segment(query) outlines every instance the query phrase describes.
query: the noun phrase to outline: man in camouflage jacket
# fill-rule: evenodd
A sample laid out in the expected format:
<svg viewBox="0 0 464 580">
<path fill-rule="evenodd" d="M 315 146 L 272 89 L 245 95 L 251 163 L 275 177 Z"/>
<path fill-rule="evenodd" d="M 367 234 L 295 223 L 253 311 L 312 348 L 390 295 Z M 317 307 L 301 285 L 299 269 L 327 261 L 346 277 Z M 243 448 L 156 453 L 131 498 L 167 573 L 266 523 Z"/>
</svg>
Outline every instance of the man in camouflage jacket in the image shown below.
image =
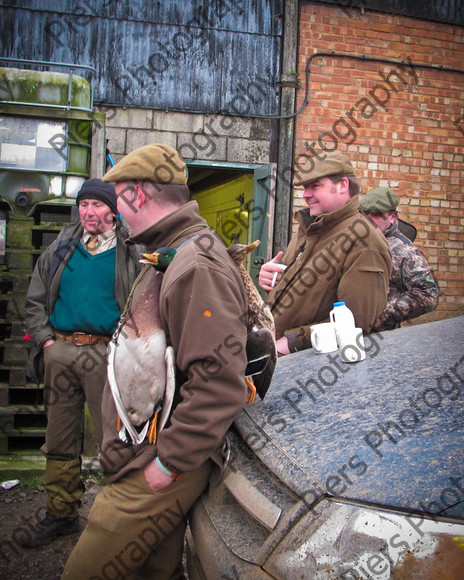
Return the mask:
<svg viewBox="0 0 464 580">
<path fill-rule="evenodd" d="M 399 230 L 397 208 L 400 200 L 391 188 L 379 187 L 367 193 L 360 203 L 362 209 L 368 218 L 382 230 L 390 247 L 392 254 L 392 270 L 386 307 L 374 325 L 375 331 L 387 330 L 399 327 L 402 321 L 415 318 L 433 310 L 437 307 L 439 299 L 439 289 L 437 281 L 423 253 Z"/>
</svg>

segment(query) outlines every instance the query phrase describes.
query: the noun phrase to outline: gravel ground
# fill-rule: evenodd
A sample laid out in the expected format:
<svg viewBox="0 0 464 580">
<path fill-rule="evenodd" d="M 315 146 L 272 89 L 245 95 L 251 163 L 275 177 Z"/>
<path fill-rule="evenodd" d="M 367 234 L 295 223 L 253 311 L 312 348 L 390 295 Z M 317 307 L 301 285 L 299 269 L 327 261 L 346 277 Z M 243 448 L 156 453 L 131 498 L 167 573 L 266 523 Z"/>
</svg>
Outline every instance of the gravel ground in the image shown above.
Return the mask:
<svg viewBox="0 0 464 580">
<path fill-rule="evenodd" d="M 0 489 L 0 579 L 5 580 L 59 580 L 68 557 L 80 534 L 59 538 L 45 546 L 29 549 L 22 548 L 15 541 L 27 532 L 37 519 L 41 519 L 45 516 L 46 495 L 43 487 L 25 488 L 20 484 L 8 490 Z M 101 490 L 101 486 L 97 485 L 91 480 L 85 481 L 86 489 L 80 510 L 80 527 L 82 531 L 86 524 L 88 514 L 97 493 Z"/>
</svg>

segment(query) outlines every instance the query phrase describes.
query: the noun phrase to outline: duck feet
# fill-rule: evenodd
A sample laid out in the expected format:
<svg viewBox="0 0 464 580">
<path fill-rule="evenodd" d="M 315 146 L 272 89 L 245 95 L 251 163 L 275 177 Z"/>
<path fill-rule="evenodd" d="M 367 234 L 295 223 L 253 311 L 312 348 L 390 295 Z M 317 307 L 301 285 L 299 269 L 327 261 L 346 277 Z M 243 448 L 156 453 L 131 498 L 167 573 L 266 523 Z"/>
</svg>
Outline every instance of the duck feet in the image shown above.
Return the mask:
<svg viewBox="0 0 464 580">
<path fill-rule="evenodd" d="M 246 377 L 245 380 L 248 390 L 247 397 L 246 401 L 248 405 L 251 405 L 254 401 L 256 397 L 256 388 L 253 382 L 252 378 Z"/>
</svg>

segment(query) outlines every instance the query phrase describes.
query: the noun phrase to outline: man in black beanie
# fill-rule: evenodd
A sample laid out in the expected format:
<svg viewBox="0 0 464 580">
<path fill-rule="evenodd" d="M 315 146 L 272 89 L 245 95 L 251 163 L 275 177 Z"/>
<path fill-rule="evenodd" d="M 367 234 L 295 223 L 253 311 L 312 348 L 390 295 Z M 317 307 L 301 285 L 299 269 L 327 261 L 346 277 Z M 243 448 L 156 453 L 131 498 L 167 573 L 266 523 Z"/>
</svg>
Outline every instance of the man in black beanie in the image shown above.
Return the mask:
<svg viewBox="0 0 464 580">
<path fill-rule="evenodd" d="M 99 179 L 86 180 L 76 198 L 79 214 L 79 221 L 65 226 L 56 239 L 40 257 L 33 271 L 26 302 L 26 326 L 32 340 L 27 376 L 38 384 L 44 383 L 44 399 L 48 422 L 45 443 L 41 448 L 46 457 L 45 487 L 48 498 L 46 516 L 23 537 L 20 543 L 23 547 L 34 547 L 47 543 L 57 536 L 70 534 L 79 531 L 78 508 L 84 489 L 80 477 L 84 416 L 84 402 L 88 405 L 99 441 L 102 435 L 101 399 L 106 377 L 106 349 L 139 269 L 139 247 L 124 245 L 128 232 L 119 219 L 114 186 Z"/>
</svg>

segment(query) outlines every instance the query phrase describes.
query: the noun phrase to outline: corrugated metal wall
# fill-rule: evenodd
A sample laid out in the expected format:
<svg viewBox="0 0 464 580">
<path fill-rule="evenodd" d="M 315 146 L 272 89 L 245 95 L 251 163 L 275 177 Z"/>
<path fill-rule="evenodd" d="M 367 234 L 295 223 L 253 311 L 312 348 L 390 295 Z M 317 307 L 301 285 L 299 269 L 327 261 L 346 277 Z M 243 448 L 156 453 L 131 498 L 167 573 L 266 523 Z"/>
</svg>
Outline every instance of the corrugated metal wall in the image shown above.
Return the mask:
<svg viewBox="0 0 464 580">
<path fill-rule="evenodd" d="M 0 9 L 0 44 L 2 56 L 90 65 L 96 68 L 95 102 L 105 104 L 210 113 L 223 112 L 263 115 L 279 113 L 276 84 L 280 79 L 280 62 L 283 0 L 211 0 L 203 3 L 190 0 L 151 2 L 144 0 L 76 0 L 60 3 L 55 0 L 4 0 Z M 252 97 L 241 98 L 248 92 Z"/>
</svg>

